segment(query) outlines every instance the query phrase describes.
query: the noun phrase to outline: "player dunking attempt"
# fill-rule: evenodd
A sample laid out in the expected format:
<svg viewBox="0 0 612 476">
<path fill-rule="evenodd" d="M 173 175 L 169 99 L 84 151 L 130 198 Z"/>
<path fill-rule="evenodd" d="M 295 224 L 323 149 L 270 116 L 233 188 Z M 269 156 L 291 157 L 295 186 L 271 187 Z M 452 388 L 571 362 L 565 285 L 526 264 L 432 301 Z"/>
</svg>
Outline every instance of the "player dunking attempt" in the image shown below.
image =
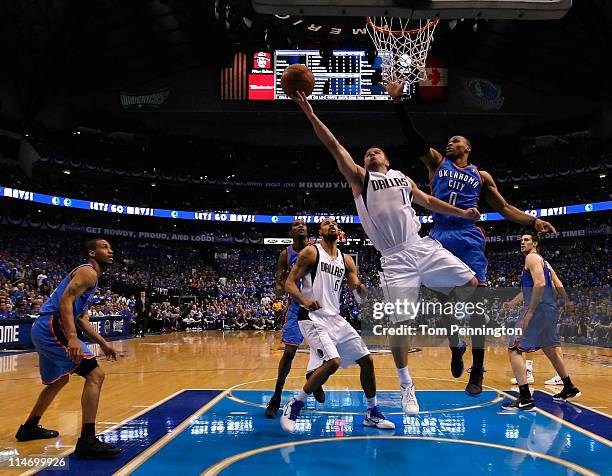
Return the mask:
<svg viewBox="0 0 612 476">
<path fill-rule="evenodd" d="M 286 281 L 285 287 L 288 292 L 300 306 L 298 317 L 300 330 L 310 344 L 310 357 L 307 370 L 311 372 L 304 387 L 285 405 L 281 419 L 281 427 L 288 432 L 294 432 L 297 418 L 309 394 L 321 387 L 340 366 L 344 367 L 357 363 L 360 367 L 360 380 L 366 396 L 367 410 L 363 425 L 383 429 L 394 429 L 395 425 L 384 417 L 378 407 L 376 400 L 376 384 L 373 360 L 367 348 L 359 335 L 340 314 L 340 297 L 343 278 L 346 276 L 348 284 L 356 290 L 362 299 L 367 295 L 367 289 L 358 278 L 354 261 L 351 257 L 340 252 L 337 247 L 339 229 L 335 220 L 329 218 L 320 223 L 321 242 L 315 245 L 308 246 L 299 254 L 297 262 Z M 297 287 L 300 280 L 302 284 L 301 292 Z"/>
<path fill-rule="evenodd" d="M 95 434 L 95 422 L 101 390 L 105 375 L 88 346 L 78 337 L 77 328 L 81 329 L 88 337 L 98 344 L 108 358 L 116 360 L 116 352 L 94 328 L 90 323 L 87 308 L 96 292 L 98 279 L 106 268 L 113 263 L 113 252 L 108 241 L 101 239 L 92 239 L 85 243 L 83 250 L 88 262 L 77 267 L 68 274 L 41 308 L 40 313 L 32 328 L 31 335 L 35 348 L 39 355 L 39 368 L 42 381 L 46 386 L 42 391 L 28 419 L 19 429 L 16 435 L 17 440 L 25 441 L 58 437 L 58 432 L 46 429 L 39 425 L 40 418 L 59 392 L 68 382 L 70 374 L 75 373 L 85 378 L 85 382 L 81 399 L 82 411 L 82 430 L 74 452 L 77 457 L 89 459 L 102 459 L 114 457 L 120 454 L 121 448 L 100 441 Z"/>
<path fill-rule="evenodd" d="M 535 403 L 527 382 L 525 361 L 522 356 L 523 352 L 535 352 L 541 348 L 563 381 L 563 390 L 552 397 L 555 401 L 562 401 L 581 396 L 581 392 L 572 382 L 566 369 L 557 332 L 559 313 L 557 301 L 558 294 L 563 297 L 567 306 L 568 299 L 562 283 L 550 265 L 538 252 L 539 239 L 537 234 L 530 232 L 521 236 L 520 250 L 525 257 L 524 265 L 521 276 L 521 292 L 511 302 L 503 304 L 505 309 L 523 300 L 526 311 L 519 323 L 523 333 L 519 338 L 513 337 L 509 343 L 508 349 L 511 366 L 519 387 L 519 399 L 502 405 L 503 409 L 519 411 L 534 409 Z"/>
<path fill-rule="evenodd" d="M 445 156 L 429 146 L 416 130 L 401 101 L 403 83 L 393 82 L 385 85 L 386 90 L 396 103 L 395 107 L 404 133 L 408 141 L 410 159 L 417 157 L 426 165 L 429 176 L 432 195 L 443 201 L 450 203 L 464 209 L 477 206 L 481 195 L 492 208 L 510 221 L 524 225 L 531 225 L 539 232 L 556 232 L 553 226 L 547 222 L 529 215 L 507 203 L 498 190 L 492 177 L 488 172 L 480 171 L 469 161 L 472 148 L 470 141 L 462 136 L 453 136 L 448 140 Z M 433 213 L 434 225 L 429 235 L 438 241 L 473 270 L 480 285 L 486 285 L 487 260 L 485 256 L 485 240 L 483 231 L 470 220 L 459 217 Z M 472 366 L 470 370 L 470 378 L 466 390 L 469 395 L 476 396 L 481 393 L 484 368 L 485 336 L 472 336 Z M 466 343 L 455 334 L 448 333 L 451 352 L 451 373 L 456 378 L 461 376 L 464 368 L 462 357 L 466 350 Z M 481 327 L 485 322 L 483 316 L 473 315 L 470 319 L 470 326 Z"/>
<path fill-rule="evenodd" d="M 304 341 L 297 322 L 299 305 L 292 298 L 288 307 L 284 324 L 282 330 L 282 343 L 286 345 L 283 354 L 279 362 L 277 379 L 274 393 L 266 409 L 265 414 L 267 418 L 274 418 L 280 406 L 282 391 L 298 347 Z M 285 282 L 288 275 L 297 260 L 298 255 L 308 244 L 307 226 L 303 220 L 299 219 L 293 221 L 289 233 L 294 242 L 281 252 L 278 260 L 275 281 L 275 295 L 280 298 L 285 294 Z M 316 400 L 323 404 L 325 398 L 325 394 L 320 386 L 314 393 Z"/>
<path fill-rule="evenodd" d="M 404 299 L 416 302 L 421 284 L 438 289 L 451 289 L 457 286 L 477 286 L 477 281 L 470 269 L 432 238 L 419 236 L 420 224 L 412 207 L 413 202 L 435 212 L 461 217 L 467 220 L 478 220 L 480 216 L 475 208 L 463 210 L 424 193 L 418 189 L 413 181 L 401 172 L 391 169 L 389 160 L 383 150 L 378 147 L 371 147 L 365 152 L 364 167 L 356 164 L 348 152 L 314 113 L 304 94 L 299 91 L 293 98 L 309 119 L 317 136 L 334 157 L 339 169 L 351 187 L 363 228 L 377 250 L 381 252 L 382 282 L 386 296 L 392 303 Z M 406 414 L 417 414 L 419 409 L 414 386 L 407 365 L 407 361 L 410 344 L 408 337 L 393 335 L 390 340 L 393 357 L 398 373 L 402 395 L 402 408 Z M 409 319 L 414 319 L 414 315 L 391 315 L 396 323 Z"/>
</svg>

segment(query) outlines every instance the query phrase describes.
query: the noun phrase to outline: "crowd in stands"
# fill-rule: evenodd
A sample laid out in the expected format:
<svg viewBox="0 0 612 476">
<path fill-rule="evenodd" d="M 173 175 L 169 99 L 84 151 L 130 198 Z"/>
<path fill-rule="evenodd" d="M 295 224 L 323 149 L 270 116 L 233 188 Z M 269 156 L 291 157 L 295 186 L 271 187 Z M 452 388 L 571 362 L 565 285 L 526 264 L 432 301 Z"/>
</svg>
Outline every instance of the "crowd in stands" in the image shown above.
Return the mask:
<svg viewBox="0 0 612 476">
<path fill-rule="evenodd" d="M 134 296 L 142 289 L 148 289 L 154 297 L 148 325 L 150 330 L 219 329 L 273 329 L 281 327 L 287 304 L 285 299 L 277 300 L 273 294 L 274 278 L 278 250 L 272 251 L 254 247 L 230 248 L 200 247 L 170 243 L 146 243 L 115 239 L 112 243 L 116 258 L 115 264 L 107 270 L 90 309 L 91 316 L 122 315 L 135 321 Z M 36 316 L 41 306 L 70 269 L 79 263 L 81 236 L 67 233 L 30 233 L 26 236 L 23 231 L 4 227 L 2 245 L 0 249 L 0 318 Z M 568 288 L 607 288 L 612 282 L 612 274 L 605 240 L 585 239 L 581 240 L 551 240 L 543 244 L 543 254 Z M 570 312 L 564 313 L 560 321 L 559 334 L 571 341 L 605 342 L 610 336 L 612 306 L 608 297 L 598 302 L 575 302 Z M 491 287 L 518 287 L 523 260 L 515 243 L 495 246 L 489 253 L 489 276 Z M 377 255 L 372 247 L 358 249 L 358 265 L 361 278 L 369 288 L 378 286 Z M 360 325 L 360 308 L 346 285 L 341 296 L 341 314 L 357 327 Z"/>
<path fill-rule="evenodd" d="M 612 327 L 611 323 L 612 307 L 612 303 L 608 294 L 607 298 L 602 299 L 595 302 L 583 302 L 572 306 L 561 315 L 558 330 L 560 337 L 566 341 L 584 344 L 597 344 L 605 346 L 610 346 L 612 341 Z"/>
<path fill-rule="evenodd" d="M 540 252 L 551 265 L 566 286 L 575 288 L 598 287 L 610 286 L 612 282 L 612 267 L 609 257 L 609 250 L 604 242 L 596 240 L 555 240 L 545 241 L 541 244 Z M 489 266 L 488 272 L 489 284 L 493 286 L 510 287 L 520 286 L 520 271 L 523 266 L 524 258 L 518 251 L 516 244 L 512 244 L 506 249 L 500 249 L 490 250 L 488 254 Z"/>
</svg>

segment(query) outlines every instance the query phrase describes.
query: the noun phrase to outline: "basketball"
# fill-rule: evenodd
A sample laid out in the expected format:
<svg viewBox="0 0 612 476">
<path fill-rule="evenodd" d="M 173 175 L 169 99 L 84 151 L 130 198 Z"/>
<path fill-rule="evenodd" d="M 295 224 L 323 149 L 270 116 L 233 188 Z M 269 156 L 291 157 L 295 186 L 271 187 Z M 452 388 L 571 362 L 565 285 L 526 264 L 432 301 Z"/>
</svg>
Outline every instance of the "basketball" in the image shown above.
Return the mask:
<svg viewBox="0 0 612 476">
<path fill-rule="evenodd" d="M 314 75 L 309 68 L 302 64 L 293 64 L 286 68 L 281 78 L 281 87 L 286 94 L 290 96 L 294 95 L 298 91 L 302 91 L 307 97 L 311 94 L 314 88 L 315 82 Z"/>
</svg>

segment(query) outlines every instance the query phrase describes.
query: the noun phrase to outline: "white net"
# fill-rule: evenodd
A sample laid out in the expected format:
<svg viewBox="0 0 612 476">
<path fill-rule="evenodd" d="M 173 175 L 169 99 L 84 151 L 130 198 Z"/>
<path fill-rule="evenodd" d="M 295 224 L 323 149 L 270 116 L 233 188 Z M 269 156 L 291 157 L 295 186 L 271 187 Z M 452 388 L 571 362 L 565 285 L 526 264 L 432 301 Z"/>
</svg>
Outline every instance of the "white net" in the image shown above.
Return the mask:
<svg viewBox="0 0 612 476">
<path fill-rule="evenodd" d="M 416 20 L 384 17 L 368 17 L 368 31 L 378 52 L 382 59 L 382 76 L 383 82 L 391 82 L 398 81 L 412 84 L 426 79 L 425 65 L 430 44 L 433 38 L 434 32 L 438 22 L 437 20 L 420 19 Z"/>
</svg>

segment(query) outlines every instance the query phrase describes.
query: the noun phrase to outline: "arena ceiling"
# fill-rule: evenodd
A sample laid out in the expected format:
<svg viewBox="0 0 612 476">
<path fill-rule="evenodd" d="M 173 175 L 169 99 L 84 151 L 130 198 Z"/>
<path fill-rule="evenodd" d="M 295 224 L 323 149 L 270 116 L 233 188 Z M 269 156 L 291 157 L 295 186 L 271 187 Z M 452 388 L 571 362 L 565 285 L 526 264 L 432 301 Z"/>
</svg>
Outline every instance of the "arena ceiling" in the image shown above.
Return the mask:
<svg viewBox="0 0 612 476">
<path fill-rule="evenodd" d="M 250 0 L 129 0 L 100 0 L 89 2 L 77 0 L 1 0 L 0 5 L 0 39 L 3 75 L 15 84 L 25 115 L 33 117 L 50 98 L 79 92 L 116 90 L 127 85 L 134 86 L 181 72 L 221 65 L 230 58 L 233 50 L 241 46 L 252 47 L 271 42 L 304 46 L 329 39 L 325 33 L 311 38 L 298 28 L 288 28 L 272 17 L 254 14 Z M 445 52 L 451 67 L 459 67 L 512 81 L 521 86 L 561 97 L 569 91 L 578 91 L 590 100 L 609 102 L 611 84 L 606 71 L 610 53 L 610 31 L 612 27 L 612 2 L 601 0 L 577 0 L 567 16 L 559 21 L 480 21 L 475 32 L 473 20 L 460 21 L 452 31 L 446 23 L 437 29 L 435 48 Z"/>
</svg>

